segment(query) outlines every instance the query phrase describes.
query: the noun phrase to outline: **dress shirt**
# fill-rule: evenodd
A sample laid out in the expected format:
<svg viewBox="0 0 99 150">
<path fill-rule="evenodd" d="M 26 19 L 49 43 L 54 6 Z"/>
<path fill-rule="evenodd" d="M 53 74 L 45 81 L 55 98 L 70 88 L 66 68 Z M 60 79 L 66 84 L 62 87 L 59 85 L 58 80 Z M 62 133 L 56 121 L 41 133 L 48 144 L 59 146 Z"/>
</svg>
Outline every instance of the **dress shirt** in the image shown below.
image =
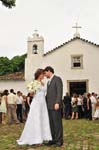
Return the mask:
<svg viewBox="0 0 99 150">
<path fill-rule="evenodd" d="M 9 104 L 16 104 L 16 95 L 12 93 L 11 92 L 8 96 L 8 101 L 7 99 L 8 103 Z"/>
<path fill-rule="evenodd" d="M 94 104 L 96 104 L 96 98 L 94 96 L 91 96 L 90 100 L 91 98 L 91 103 Z"/>
<path fill-rule="evenodd" d="M 51 81 L 54 76 L 54 74 L 49 78 L 48 83 L 49 86 L 51 82 Z"/>
<path fill-rule="evenodd" d="M 21 96 L 16 96 L 16 104 L 22 104 L 23 102 L 23 97 Z"/>
</svg>

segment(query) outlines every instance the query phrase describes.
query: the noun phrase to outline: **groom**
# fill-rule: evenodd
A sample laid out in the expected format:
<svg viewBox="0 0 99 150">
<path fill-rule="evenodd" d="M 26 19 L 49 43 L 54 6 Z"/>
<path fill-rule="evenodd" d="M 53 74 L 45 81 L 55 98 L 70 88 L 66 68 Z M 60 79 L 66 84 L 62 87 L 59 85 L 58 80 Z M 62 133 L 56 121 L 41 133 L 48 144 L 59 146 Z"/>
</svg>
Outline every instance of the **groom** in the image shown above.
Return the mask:
<svg viewBox="0 0 99 150">
<path fill-rule="evenodd" d="M 61 112 L 62 104 L 62 98 L 63 90 L 63 86 L 61 78 L 55 75 L 54 74 L 54 69 L 50 66 L 48 66 L 44 69 L 45 75 L 49 80 L 47 86 L 47 92 L 46 99 L 48 108 L 49 116 L 51 130 L 52 136 L 52 141 L 49 141 L 48 145 L 50 146 L 51 145 L 55 144 L 57 146 L 62 146 L 63 144 L 63 135 L 62 118 Z"/>
</svg>

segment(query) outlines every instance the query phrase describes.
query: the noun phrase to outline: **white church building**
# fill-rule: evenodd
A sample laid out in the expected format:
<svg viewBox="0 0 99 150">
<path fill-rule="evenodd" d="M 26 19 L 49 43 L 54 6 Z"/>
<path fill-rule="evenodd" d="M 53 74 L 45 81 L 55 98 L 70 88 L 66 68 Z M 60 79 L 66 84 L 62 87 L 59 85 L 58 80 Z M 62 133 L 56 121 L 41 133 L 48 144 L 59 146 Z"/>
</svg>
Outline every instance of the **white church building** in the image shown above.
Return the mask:
<svg viewBox="0 0 99 150">
<path fill-rule="evenodd" d="M 20 90 L 25 93 L 27 92 L 26 87 L 26 82 L 30 81 L 33 79 L 33 75 L 37 68 L 44 68 L 47 66 L 51 66 L 55 69 L 55 74 L 61 77 L 63 81 L 63 87 L 64 95 L 67 91 L 71 94 L 75 93 L 82 94 L 86 92 L 95 92 L 99 94 L 99 60 L 99 45 L 84 39 L 79 36 L 81 35 L 77 32 L 75 33 L 73 38 L 57 47 L 51 50 L 44 54 L 44 38 L 41 36 L 36 32 L 33 35 L 33 37 L 29 37 L 27 43 L 27 57 L 25 61 L 25 76 L 24 80 L 10 81 L 1 80 L 0 83 L 0 89 L 4 88 L 2 89 L 9 88 L 7 89 L 14 88 L 16 92 L 16 90 Z"/>
<path fill-rule="evenodd" d="M 37 68 L 44 68 L 47 66 L 51 66 L 54 68 L 55 72 L 55 74 L 60 76 L 61 77 L 63 81 L 64 93 L 67 92 L 71 93 L 69 94 L 75 93 L 75 92 L 79 94 L 80 93 L 82 94 L 86 92 L 93 92 L 99 93 L 99 60 L 99 45 L 84 39 L 79 36 L 81 35 L 77 32 L 76 31 L 73 38 L 57 47 L 44 54 L 44 41 L 43 37 L 36 33 L 34 33 L 32 38 L 28 38 L 28 43 L 27 41 L 28 48 L 27 57 L 25 63 L 25 78 L 26 80 L 30 80 L 33 78 L 33 74 Z"/>
</svg>

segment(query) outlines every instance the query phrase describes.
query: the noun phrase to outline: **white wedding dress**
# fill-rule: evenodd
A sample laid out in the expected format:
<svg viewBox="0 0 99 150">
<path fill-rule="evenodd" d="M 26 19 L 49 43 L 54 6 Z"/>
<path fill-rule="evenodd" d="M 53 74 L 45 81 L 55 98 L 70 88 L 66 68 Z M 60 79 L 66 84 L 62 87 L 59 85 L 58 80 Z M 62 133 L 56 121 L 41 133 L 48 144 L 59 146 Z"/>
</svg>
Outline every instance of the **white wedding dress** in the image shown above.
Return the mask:
<svg viewBox="0 0 99 150">
<path fill-rule="evenodd" d="M 44 142 L 42 141 L 47 141 L 52 140 L 51 131 L 50 132 L 49 118 L 47 108 L 45 97 L 45 87 L 43 86 L 42 85 L 40 89 L 39 89 L 34 97 L 30 107 L 30 109 L 26 123 L 21 136 L 19 140 L 17 140 L 17 143 L 20 145 L 29 144 L 27 145 L 40 144 Z"/>
</svg>

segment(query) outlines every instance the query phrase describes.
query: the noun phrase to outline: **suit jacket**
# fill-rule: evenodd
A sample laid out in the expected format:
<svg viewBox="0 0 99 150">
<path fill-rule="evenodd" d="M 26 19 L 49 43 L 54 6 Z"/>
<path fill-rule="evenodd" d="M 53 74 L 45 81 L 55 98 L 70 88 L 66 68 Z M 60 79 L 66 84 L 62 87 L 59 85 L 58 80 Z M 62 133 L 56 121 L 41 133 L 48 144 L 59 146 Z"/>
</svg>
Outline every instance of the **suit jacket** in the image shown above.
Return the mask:
<svg viewBox="0 0 99 150">
<path fill-rule="evenodd" d="M 71 105 L 71 97 L 69 96 L 64 96 L 64 104 L 67 105 Z"/>
<path fill-rule="evenodd" d="M 62 101 L 63 89 L 63 85 L 62 81 L 60 77 L 54 75 L 50 83 L 51 84 L 47 86 L 47 93 L 46 98 L 48 109 L 54 109 L 54 106 L 57 102 L 60 106 L 61 109 L 62 107 Z"/>
</svg>

